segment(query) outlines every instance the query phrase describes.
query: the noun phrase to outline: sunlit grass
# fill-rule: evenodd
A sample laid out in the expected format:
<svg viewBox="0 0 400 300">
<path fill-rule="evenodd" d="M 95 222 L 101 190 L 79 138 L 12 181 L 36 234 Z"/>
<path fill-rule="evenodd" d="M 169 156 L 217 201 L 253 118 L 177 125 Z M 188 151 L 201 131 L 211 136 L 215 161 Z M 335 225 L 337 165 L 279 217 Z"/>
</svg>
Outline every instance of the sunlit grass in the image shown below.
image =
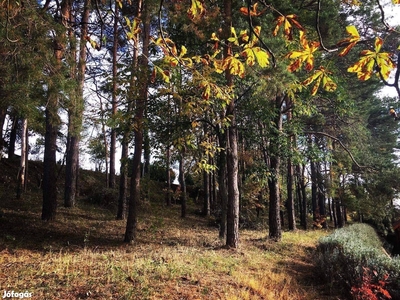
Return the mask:
<svg viewBox="0 0 400 300">
<path fill-rule="evenodd" d="M 210 221 L 194 214 L 196 208 L 192 203 L 189 207 L 188 218 L 180 219 L 180 207 L 176 205 L 169 207 L 152 202 L 142 204 L 139 218 L 137 242 L 131 246 L 122 243 L 126 222 L 114 220 L 114 213 L 106 209 L 81 203 L 75 209 L 59 208 L 56 222 L 45 223 L 40 220 L 40 199 L 37 198 L 14 209 L 11 202 L 3 207 L 4 220 L 12 222 L 8 232 L 1 232 L 0 241 L 3 245 L 0 249 L 0 286 L 1 290 L 28 291 L 33 293 L 33 299 L 240 299 L 331 299 L 321 294 L 321 288 L 315 280 L 312 256 L 317 240 L 328 233 L 320 230 L 310 231 L 283 232 L 282 241 L 277 243 L 267 239 L 268 230 L 240 230 L 240 249 L 225 249 L 223 241 L 218 239 L 218 228 L 209 226 Z"/>
</svg>

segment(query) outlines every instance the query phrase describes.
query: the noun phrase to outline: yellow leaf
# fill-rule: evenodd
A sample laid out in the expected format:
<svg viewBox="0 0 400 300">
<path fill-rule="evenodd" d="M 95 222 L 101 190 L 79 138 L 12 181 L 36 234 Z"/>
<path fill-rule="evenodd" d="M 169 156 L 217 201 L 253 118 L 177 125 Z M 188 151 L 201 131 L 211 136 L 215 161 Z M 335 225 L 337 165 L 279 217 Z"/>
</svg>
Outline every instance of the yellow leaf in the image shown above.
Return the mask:
<svg viewBox="0 0 400 300">
<path fill-rule="evenodd" d="M 329 77 L 325 75 L 322 79 L 322 83 L 323 87 L 326 91 L 331 92 L 335 91 L 337 87 L 337 84 Z"/>
<path fill-rule="evenodd" d="M 305 61 L 305 69 L 308 71 L 312 70 L 314 65 L 314 55 L 313 53 L 319 49 L 319 42 L 315 42 L 315 41 L 309 43 L 306 39 L 303 31 L 300 31 L 300 42 L 303 48 L 303 50 L 297 51 L 293 51 L 286 55 L 286 57 L 290 59 L 294 59 L 294 62 L 289 65 L 288 68 L 289 71 L 292 72 L 296 71 Z"/>
<path fill-rule="evenodd" d="M 253 66 L 255 63 L 255 56 L 253 50 L 252 52 L 252 48 L 248 48 L 244 50 L 243 50 L 241 54 L 243 56 L 246 58 L 246 64 L 249 66 Z"/>
<path fill-rule="evenodd" d="M 331 74 L 325 68 L 321 66 L 319 69 L 314 71 L 314 73 L 303 82 L 303 85 L 307 86 L 311 84 L 313 82 L 315 83 L 312 89 L 311 94 L 311 95 L 315 95 L 322 81 L 322 87 L 325 91 L 332 92 L 336 90 L 337 86 L 337 84 L 327 75 Z"/>
<path fill-rule="evenodd" d="M 153 83 L 157 73 L 161 75 L 163 80 L 167 83 L 169 83 L 170 79 L 169 76 L 169 72 L 167 71 L 162 70 L 160 67 L 156 66 L 154 66 L 152 77 L 152 79 Z"/>
<path fill-rule="evenodd" d="M 239 33 L 241 34 L 239 35 L 242 41 L 246 43 L 249 41 L 249 37 L 247 33 L 247 30 L 243 30 Z"/>
<path fill-rule="evenodd" d="M 186 55 L 187 51 L 187 48 L 186 47 L 182 45 L 181 48 L 181 52 L 179 56 L 180 57 L 184 57 L 182 56 Z"/>
<path fill-rule="evenodd" d="M 337 45 L 340 47 L 341 46 L 347 44 L 347 45 L 339 54 L 339 56 L 343 56 L 347 55 L 350 50 L 360 41 L 360 36 L 355 26 L 353 25 L 351 25 L 346 27 L 346 30 L 350 37 L 340 41 L 339 42 Z"/>
<path fill-rule="evenodd" d="M 258 64 L 263 68 L 267 67 L 269 64 L 269 56 L 268 52 L 267 52 L 263 49 L 259 47 L 255 47 L 253 48 L 252 48 L 254 52 L 257 59 Z"/>
<path fill-rule="evenodd" d="M 242 78 L 244 77 L 245 73 L 245 69 L 243 63 L 235 57 L 231 56 L 228 56 L 228 57 L 224 59 L 223 66 L 226 71 L 227 68 L 232 75 L 236 75 Z"/>
<path fill-rule="evenodd" d="M 222 60 L 213 60 L 213 63 L 215 72 L 219 73 L 220 74 L 224 72 L 225 70 L 224 64 Z"/>
<path fill-rule="evenodd" d="M 276 21 L 276 25 L 272 35 L 276 36 L 278 32 L 281 25 L 284 24 L 284 34 L 286 39 L 291 40 L 293 39 L 293 25 L 299 29 L 300 31 L 304 31 L 304 29 L 301 25 L 296 19 L 297 19 L 297 15 L 293 14 L 288 15 L 284 16 L 282 15 L 277 17 L 275 21 Z"/>
<path fill-rule="evenodd" d="M 382 78 L 386 80 L 389 77 L 390 73 L 396 66 L 392 60 L 390 53 L 380 53 L 381 48 L 383 44 L 383 40 L 378 37 L 375 40 L 375 52 L 370 50 L 365 50 L 361 51 L 360 55 L 362 56 L 358 62 L 348 68 L 348 72 L 352 72 L 357 73 L 357 77 L 361 80 L 368 80 L 374 72 L 382 76 Z"/>
<path fill-rule="evenodd" d="M 241 13 L 246 16 L 259 16 L 263 13 L 264 13 L 266 9 L 265 9 L 260 12 L 257 11 L 257 9 L 258 3 L 255 3 L 252 7 L 250 11 L 249 11 L 247 7 L 241 7 L 240 10 Z"/>
<path fill-rule="evenodd" d="M 229 42 L 234 43 L 234 45 L 238 45 L 237 46 L 239 45 L 237 35 L 235 30 L 234 27 L 231 27 L 231 37 L 229 38 L 228 39 Z"/>
<path fill-rule="evenodd" d="M 204 15 L 205 13 L 205 8 L 202 1 L 196 0 L 191 0 L 191 6 L 188 10 L 187 13 L 190 19 L 192 20 L 198 17 L 200 17 Z"/>
<path fill-rule="evenodd" d="M 217 33 L 212 33 L 211 38 L 212 41 L 219 41 L 219 39 L 216 34 Z"/>
<path fill-rule="evenodd" d="M 395 4 L 400 4 L 400 0 L 392 0 L 392 3 Z"/>
</svg>

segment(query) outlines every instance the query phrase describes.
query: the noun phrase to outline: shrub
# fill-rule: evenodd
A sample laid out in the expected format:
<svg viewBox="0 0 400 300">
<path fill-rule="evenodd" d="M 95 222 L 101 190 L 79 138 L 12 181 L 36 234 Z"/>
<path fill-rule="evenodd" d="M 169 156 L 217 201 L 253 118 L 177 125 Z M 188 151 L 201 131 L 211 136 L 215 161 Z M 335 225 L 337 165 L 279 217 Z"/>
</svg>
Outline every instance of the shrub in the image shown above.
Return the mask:
<svg viewBox="0 0 400 300">
<path fill-rule="evenodd" d="M 119 195 L 118 190 L 110 188 L 104 187 L 99 187 L 98 189 L 93 191 L 91 194 L 87 195 L 87 202 L 93 204 L 101 206 L 106 208 L 113 209 L 117 206 L 118 202 L 118 199 Z"/>
<path fill-rule="evenodd" d="M 379 299 L 389 299 L 385 293 L 386 290 L 395 299 L 394 295 L 398 295 L 400 291 L 400 259 L 390 257 L 383 248 L 381 240 L 373 228 L 366 224 L 355 224 L 348 227 L 336 230 L 330 235 L 320 239 L 317 249 L 318 256 L 317 261 L 324 279 L 336 286 L 345 286 L 347 292 L 352 294 L 355 299 L 370 299 L 370 293 L 380 297 Z"/>
</svg>

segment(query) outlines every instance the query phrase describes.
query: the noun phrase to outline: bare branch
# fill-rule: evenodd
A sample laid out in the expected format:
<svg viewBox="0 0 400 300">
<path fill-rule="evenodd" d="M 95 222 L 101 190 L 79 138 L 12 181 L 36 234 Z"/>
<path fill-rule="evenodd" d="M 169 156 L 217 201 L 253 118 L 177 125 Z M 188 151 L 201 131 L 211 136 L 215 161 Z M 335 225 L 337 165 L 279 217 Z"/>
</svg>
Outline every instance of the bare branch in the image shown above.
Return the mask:
<svg viewBox="0 0 400 300">
<path fill-rule="evenodd" d="M 309 132 L 307 131 L 303 133 L 309 134 L 320 135 L 325 136 L 339 143 L 342 148 L 347 152 L 353 162 L 358 168 L 363 169 L 367 168 L 372 169 L 374 169 L 370 166 L 362 166 L 357 162 L 349 149 L 344 145 L 340 139 L 324 132 Z"/>
</svg>

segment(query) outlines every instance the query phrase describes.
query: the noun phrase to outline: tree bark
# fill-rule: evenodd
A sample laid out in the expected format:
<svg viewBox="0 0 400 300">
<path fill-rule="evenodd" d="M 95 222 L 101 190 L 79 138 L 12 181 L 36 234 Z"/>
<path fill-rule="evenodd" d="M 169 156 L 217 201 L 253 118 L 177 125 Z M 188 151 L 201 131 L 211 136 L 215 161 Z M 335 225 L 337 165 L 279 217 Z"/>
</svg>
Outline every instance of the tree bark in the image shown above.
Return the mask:
<svg viewBox="0 0 400 300">
<path fill-rule="evenodd" d="M 10 135 L 8 147 L 8 158 L 10 159 L 14 158 L 15 154 L 15 146 L 17 134 L 17 130 L 19 121 L 19 119 L 17 116 L 13 116 L 12 119 L 12 126 L 10 131 Z"/>
<path fill-rule="evenodd" d="M 0 108 L 0 160 L 1 160 L 3 156 L 4 138 L 3 133 L 3 129 L 6 117 L 6 112 L 8 111 L 4 108 Z"/>
<path fill-rule="evenodd" d="M 43 180 L 43 193 L 42 220 L 49 221 L 56 219 L 57 201 L 57 175 L 56 162 L 57 140 L 58 126 L 59 128 L 60 120 L 58 114 L 59 103 L 58 105 L 58 91 L 52 85 L 49 89 L 48 101 L 46 106 L 45 115 L 45 126 L 46 130 L 45 137 L 44 163 Z M 64 36 L 60 35 L 55 38 L 54 43 L 54 53 L 56 64 L 53 75 L 57 76 L 62 67 L 62 61 L 65 50 L 65 44 L 63 40 Z M 72 0 L 64 0 L 61 4 L 60 16 L 62 16 L 61 21 L 66 28 L 69 23 Z"/>
<path fill-rule="evenodd" d="M 293 187 L 294 185 L 294 168 L 291 157 L 295 143 L 294 142 L 295 140 L 293 136 L 289 136 L 289 151 L 290 155 L 287 161 L 287 200 L 286 205 L 288 217 L 288 227 L 290 231 L 296 230 L 295 207 Z M 292 119 L 292 113 L 290 110 L 287 114 L 287 122 L 290 122 Z M 289 102 L 288 106 L 291 105 Z"/>
<path fill-rule="evenodd" d="M 184 160 L 185 154 L 185 150 L 184 148 L 181 152 L 179 160 L 179 182 L 181 190 L 180 198 L 181 202 L 181 218 L 185 218 L 186 216 L 187 210 L 187 206 L 186 199 L 187 201 L 186 188 L 185 177 Z"/>
<path fill-rule="evenodd" d="M 294 175 L 294 170 L 291 158 L 289 158 L 287 164 L 287 204 L 286 202 L 288 217 L 288 227 L 290 231 L 296 230 L 295 208 L 294 197 L 293 193 Z"/>
<path fill-rule="evenodd" d="M 296 173 L 297 181 L 296 185 L 297 193 L 299 201 L 300 219 L 300 225 L 304 228 L 302 229 L 307 230 L 307 208 L 306 187 L 305 180 L 304 176 L 305 168 L 304 166 L 296 165 Z"/>
<path fill-rule="evenodd" d="M 203 188 L 204 192 L 203 207 L 203 215 L 205 216 L 209 216 L 210 214 L 210 181 L 209 174 L 205 171 L 203 171 Z"/>
<path fill-rule="evenodd" d="M 17 199 L 20 199 L 22 194 L 25 190 L 26 182 L 26 178 L 27 148 L 27 138 L 28 122 L 26 118 L 22 118 L 21 145 L 21 149 L 20 166 L 18 174 L 17 195 Z"/>
<path fill-rule="evenodd" d="M 115 1 L 114 8 L 114 16 L 113 39 L 112 62 L 112 99 L 111 103 L 112 109 L 111 113 L 113 118 L 117 113 L 117 94 L 118 90 L 117 75 L 118 68 L 117 67 L 118 38 L 118 28 L 119 20 L 118 16 L 119 12 L 119 5 Z M 110 141 L 110 161 L 109 184 L 109 188 L 114 188 L 116 183 L 115 173 L 116 157 L 116 138 L 117 134 L 116 129 L 114 126 L 111 128 Z"/>
<path fill-rule="evenodd" d="M 322 228 L 327 228 L 326 215 L 325 199 L 326 200 L 325 194 L 325 190 L 322 173 L 321 172 L 321 163 L 318 163 L 317 174 L 318 184 L 317 182 L 318 192 L 318 199 L 319 215 L 320 219 L 319 221 Z"/>
<path fill-rule="evenodd" d="M 79 146 L 82 123 L 84 101 L 83 96 L 84 84 L 86 69 L 86 40 L 85 38 L 88 34 L 88 24 L 90 12 L 90 0 L 85 0 L 82 14 L 81 29 L 81 36 L 79 48 L 79 56 L 76 81 L 77 81 L 76 95 L 74 96 L 75 103 L 73 103 L 69 110 L 69 124 L 66 163 L 65 191 L 64 192 L 64 207 L 74 207 L 76 204 L 78 182 L 79 162 Z"/>
<path fill-rule="evenodd" d="M 235 102 L 232 98 L 227 107 L 226 115 L 230 117 L 230 123 L 227 129 L 227 180 L 228 192 L 227 215 L 227 223 L 226 246 L 232 248 L 238 248 L 239 244 L 239 200 L 238 177 L 238 151 L 236 127 L 236 119 Z M 225 27 L 223 28 L 224 32 L 224 37 L 226 40 L 230 37 L 232 24 L 232 0 L 224 0 L 224 15 Z M 228 68 L 225 72 L 226 85 L 229 87 L 233 87 L 233 77 Z M 227 41 L 224 50 L 224 57 L 232 56 L 231 44 Z"/>
<path fill-rule="evenodd" d="M 140 199 L 140 189 L 141 161 L 143 146 L 144 117 L 144 113 L 147 102 L 147 89 L 148 55 L 148 50 L 150 38 L 149 34 L 150 30 L 148 11 L 142 1 L 138 1 L 138 18 L 140 18 L 143 11 L 143 21 L 142 44 L 142 55 L 140 59 L 135 59 L 137 56 L 137 51 L 135 50 L 133 65 L 139 65 L 138 81 L 136 87 L 138 92 L 135 103 L 136 102 L 134 122 L 134 139 L 135 147 L 132 165 L 131 190 L 131 194 L 129 200 L 128 216 L 124 242 L 131 243 L 136 239 L 137 215 L 137 210 Z M 137 43 L 134 48 L 137 49 L 139 44 Z"/>
<path fill-rule="evenodd" d="M 57 188 L 56 181 L 57 176 L 56 163 L 56 149 L 58 126 L 59 122 L 57 113 L 58 109 L 58 102 L 57 95 L 53 94 L 49 97 L 46 109 L 46 127 L 45 140 L 43 180 L 43 193 L 42 220 L 48 221 L 55 220 L 57 207 Z"/>
<path fill-rule="evenodd" d="M 281 205 L 280 193 L 279 176 L 281 164 L 279 139 L 282 129 L 282 114 L 281 109 L 282 97 L 278 95 L 275 100 L 275 110 L 276 116 L 274 120 L 275 130 L 271 133 L 270 152 L 269 160 L 270 166 L 270 170 L 271 174 L 268 180 L 269 194 L 269 238 L 278 241 L 280 240 L 282 235 L 282 231 L 280 211 L 280 203 Z"/>
<path fill-rule="evenodd" d="M 123 137 L 122 144 L 120 172 L 119 190 L 118 207 L 116 219 L 118 220 L 122 220 L 126 218 L 126 209 L 127 205 L 126 201 L 127 197 L 128 181 L 128 153 L 129 135 L 128 130 L 125 130 Z"/>
<path fill-rule="evenodd" d="M 219 239 L 226 239 L 227 223 L 227 205 L 228 201 L 227 182 L 226 180 L 227 176 L 227 162 L 226 151 L 224 150 L 219 152 L 218 161 L 218 178 L 219 194 L 221 209 L 221 216 L 219 230 Z M 226 132 L 221 133 L 220 129 L 218 133 L 219 145 L 221 149 L 226 149 Z"/>
<path fill-rule="evenodd" d="M 313 216 L 313 220 L 314 222 L 318 222 L 319 210 L 318 206 L 317 189 L 317 177 L 316 164 L 312 159 L 310 163 L 311 179 L 311 200 Z"/>
</svg>

